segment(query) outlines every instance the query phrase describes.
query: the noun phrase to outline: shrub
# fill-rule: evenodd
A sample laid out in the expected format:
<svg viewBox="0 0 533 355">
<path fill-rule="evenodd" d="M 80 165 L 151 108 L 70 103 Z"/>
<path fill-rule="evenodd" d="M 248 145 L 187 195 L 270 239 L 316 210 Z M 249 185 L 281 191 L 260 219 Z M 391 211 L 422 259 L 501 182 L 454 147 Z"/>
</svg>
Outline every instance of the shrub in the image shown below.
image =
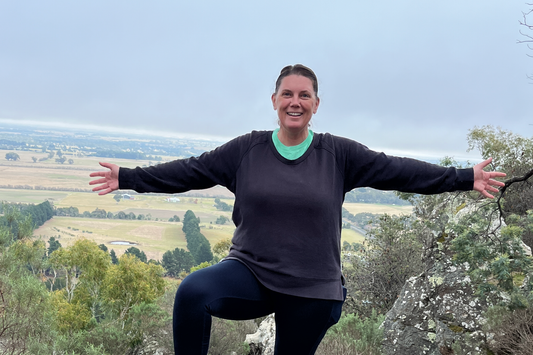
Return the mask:
<svg viewBox="0 0 533 355">
<path fill-rule="evenodd" d="M 359 355 L 376 355 L 381 354 L 380 348 L 383 336 L 383 331 L 380 327 L 384 320 L 385 315 L 377 315 L 377 311 L 373 310 L 369 318 L 363 319 L 357 315 L 351 314 L 347 314 L 342 316 L 337 324 L 331 327 L 328 331 L 317 351 L 316 355 L 346 355 L 350 354 Z"/>
</svg>

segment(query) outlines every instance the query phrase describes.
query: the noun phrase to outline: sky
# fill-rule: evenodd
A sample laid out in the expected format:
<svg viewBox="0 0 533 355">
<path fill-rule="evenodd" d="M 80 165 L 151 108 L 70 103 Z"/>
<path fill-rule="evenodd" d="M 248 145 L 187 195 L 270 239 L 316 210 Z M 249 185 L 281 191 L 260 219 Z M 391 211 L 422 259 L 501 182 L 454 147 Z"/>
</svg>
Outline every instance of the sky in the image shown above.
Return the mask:
<svg viewBox="0 0 533 355">
<path fill-rule="evenodd" d="M 288 2 L 284 1 L 204 0 L 188 1 L 172 0 L 144 1 L 0 0 L 0 120 L 99 129 L 129 133 L 150 132 L 179 137 L 203 137 L 224 141 L 251 131 L 277 128 L 277 116 L 270 99 L 278 73 L 285 65 L 301 63 L 312 68 L 319 78 L 320 107 L 312 122 L 312 129 L 354 139 L 373 149 L 391 154 L 430 158 L 480 159 L 479 151 L 468 152 L 467 134 L 471 129 L 489 124 L 530 138 L 533 134 L 533 80 L 527 77 L 533 75 L 533 50 L 519 41 L 527 39 L 520 34 L 522 13 L 533 7 L 522 0 L 369 0 Z"/>
</svg>

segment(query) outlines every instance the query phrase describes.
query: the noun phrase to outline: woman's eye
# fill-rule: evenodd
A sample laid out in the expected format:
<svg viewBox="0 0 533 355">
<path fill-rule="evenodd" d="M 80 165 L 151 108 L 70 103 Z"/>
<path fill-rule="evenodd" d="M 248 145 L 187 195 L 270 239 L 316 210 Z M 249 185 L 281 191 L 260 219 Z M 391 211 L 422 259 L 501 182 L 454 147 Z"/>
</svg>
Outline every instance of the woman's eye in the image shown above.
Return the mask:
<svg viewBox="0 0 533 355">
<path fill-rule="evenodd" d="M 301 97 L 306 98 L 311 98 L 311 95 L 306 93 L 301 95 L 303 96 Z"/>
<path fill-rule="evenodd" d="M 290 93 L 286 92 L 282 93 L 282 96 L 285 97 L 289 97 L 292 95 Z"/>
</svg>

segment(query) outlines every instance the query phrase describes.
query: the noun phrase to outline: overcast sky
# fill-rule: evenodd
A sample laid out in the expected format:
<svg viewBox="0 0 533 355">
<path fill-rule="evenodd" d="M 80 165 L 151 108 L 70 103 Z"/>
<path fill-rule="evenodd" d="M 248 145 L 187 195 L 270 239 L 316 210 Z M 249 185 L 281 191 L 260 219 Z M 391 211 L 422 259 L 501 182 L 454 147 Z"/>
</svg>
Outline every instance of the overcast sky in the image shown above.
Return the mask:
<svg viewBox="0 0 533 355">
<path fill-rule="evenodd" d="M 319 77 L 320 108 L 313 119 L 313 129 L 355 139 L 374 149 L 397 155 L 478 158 L 478 153 L 467 155 L 467 133 L 476 126 L 494 125 L 529 137 L 533 136 L 533 81 L 526 77 L 533 74 L 533 52 L 524 44 L 519 44 L 522 13 L 530 8 L 524 0 L 437 0 L 263 1 L 240 0 L 210 1 L 144 1 L 0 0 L 0 119 L 95 126 L 121 130 L 127 129 L 158 131 L 178 136 L 189 135 L 219 137 L 224 140 L 255 130 L 276 128 L 277 117 L 270 100 L 280 68 L 288 64 L 302 63 L 312 68 Z"/>
</svg>

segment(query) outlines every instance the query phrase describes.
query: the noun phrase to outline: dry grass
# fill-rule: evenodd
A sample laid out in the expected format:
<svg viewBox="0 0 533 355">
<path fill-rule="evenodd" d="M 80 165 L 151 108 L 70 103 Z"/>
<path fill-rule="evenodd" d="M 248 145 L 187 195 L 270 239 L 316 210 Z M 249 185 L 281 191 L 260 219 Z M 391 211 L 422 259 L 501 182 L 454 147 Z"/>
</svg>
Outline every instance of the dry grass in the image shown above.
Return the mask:
<svg viewBox="0 0 533 355">
<path fill-rule="evenodd" d="M 89 219 L 66 217 L 55 217 L 35 231 L 35 235 L 40 237 L 46 241 L 52 236 L 56 237 L 63 246 L 68 246 L 73 244 L 76 239 L 83 237 L 94 241 L 98 244 L 104 244 L 110 249 L 114 249 L 117 255 L 121 255 L 124 251 L 130 247 L 126 245 L 114 245 L 110 242 L 117 241 L 124 241 L 135 243 L 137 247 L 145 252 L 148 258 L 160 260 L 165 251 L 177 248 L 186 248 L 186 241 L 183 233 L 181 223 L 154 221 L 110 220 Z"/>
</svg>

